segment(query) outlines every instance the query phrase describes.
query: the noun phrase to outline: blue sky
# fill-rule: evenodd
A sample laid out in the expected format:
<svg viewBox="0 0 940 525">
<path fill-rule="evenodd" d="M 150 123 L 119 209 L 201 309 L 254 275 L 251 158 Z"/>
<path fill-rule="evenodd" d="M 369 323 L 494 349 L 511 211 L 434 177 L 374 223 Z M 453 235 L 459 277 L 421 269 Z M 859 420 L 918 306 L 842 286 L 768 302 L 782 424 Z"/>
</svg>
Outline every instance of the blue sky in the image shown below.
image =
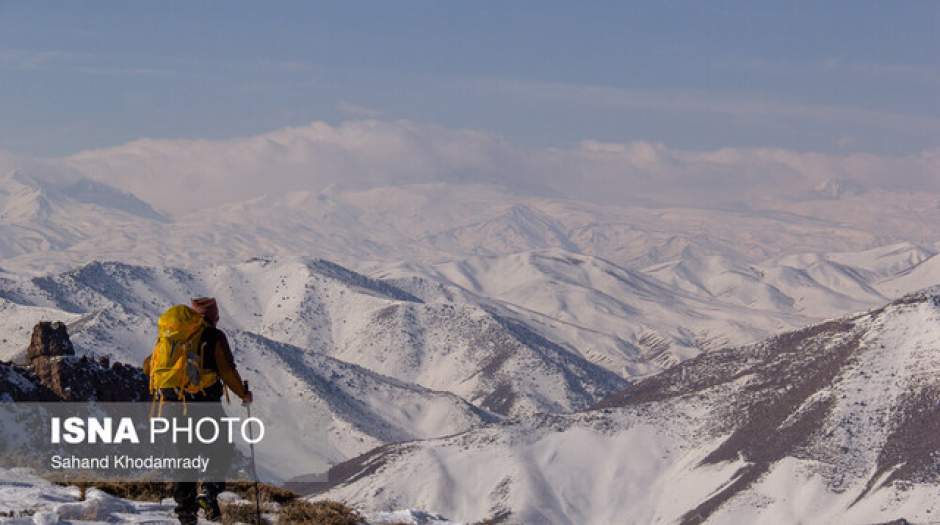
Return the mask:
<svg viewBox="0 0 940 525">
<path fill-rule="evenodd" d="M 334 123 L 356 118 L 406 119 L 448 127 L 482 129 L 521 144 L 562 147 L 586 139 L 616 142 L 655 141 L 677 148 L 772 147 L 821 152 L 862 151 L 883 154 L 906 154 L 940 146 L 940 3 L 934 2 L 523 2 L 106 2 L 0 2 L 0 149 L 48 157 L 119 144 L 138 138 L 222 138 L 248 135 L 318 120 Z"/>
</svg>

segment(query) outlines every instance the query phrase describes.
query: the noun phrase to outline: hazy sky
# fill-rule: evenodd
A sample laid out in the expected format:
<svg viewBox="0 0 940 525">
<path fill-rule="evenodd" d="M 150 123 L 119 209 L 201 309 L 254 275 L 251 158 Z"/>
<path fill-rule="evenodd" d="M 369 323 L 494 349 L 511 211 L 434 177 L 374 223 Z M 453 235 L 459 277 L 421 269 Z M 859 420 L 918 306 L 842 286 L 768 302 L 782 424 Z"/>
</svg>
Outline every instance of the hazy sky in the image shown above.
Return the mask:
<svg viewBox="0 0 940 525">
<path fill-rule="evenodd" d="M 446 127 L 480 129 L 522 145 L 567 147 L 586 139 L 615 142 L 649 141 L 693 151 L 729 147 L 770 147 L 836 153 L 910 154 L 940 146 L 940 2 L 620 2 L 454 2 L 432 1 L 374 2 L 54 2 L 0 1 L 0 150 L 39 155 L 62 155 L 142 138 L 228 138 L 321 120 L 334 124 L 358 118 L 405 119 Z"/>
</svg>

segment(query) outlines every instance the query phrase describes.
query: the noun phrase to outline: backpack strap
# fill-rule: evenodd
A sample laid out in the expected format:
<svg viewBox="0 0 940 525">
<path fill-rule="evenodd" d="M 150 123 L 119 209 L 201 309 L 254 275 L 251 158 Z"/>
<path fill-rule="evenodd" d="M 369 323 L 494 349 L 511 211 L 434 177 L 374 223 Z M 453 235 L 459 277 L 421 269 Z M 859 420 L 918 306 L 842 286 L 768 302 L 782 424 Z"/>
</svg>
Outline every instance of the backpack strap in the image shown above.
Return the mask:
<svg viewBox="0 0 940 525">
<path fill-rule="evenodd" d="M 215 358 L 215 347 L 217 343 L 218 330 L 211 326 L 206 326 L 203 331 L 202 339 L 200 342 L 201 364 L 203 369 L 212 371 L 218 373 L 218 365 Z"/>
</svg>

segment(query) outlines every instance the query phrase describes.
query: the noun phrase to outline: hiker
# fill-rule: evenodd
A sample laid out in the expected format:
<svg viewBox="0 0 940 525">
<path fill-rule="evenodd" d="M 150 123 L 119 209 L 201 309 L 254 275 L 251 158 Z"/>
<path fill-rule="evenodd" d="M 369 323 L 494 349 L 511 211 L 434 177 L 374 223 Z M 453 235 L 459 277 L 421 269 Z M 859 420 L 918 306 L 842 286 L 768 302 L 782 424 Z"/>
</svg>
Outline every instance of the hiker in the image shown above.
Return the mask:
<svg viewBox="0 0 940 525">
<path fill-rule="evenodd" d="M 225 334 L 216 327 L 219 320 L 219 308 L 214 298 L 193 298 L 190 307 L 179 305 L 169 308 L 160 318 L 158 325 L 161 333 L 153 354 L 144 361 L 144 371 L 150 378 L 152 394 L 159 400 L 162 409 L 164 401 L 182 401 L 186 404 L 195 403 L 192 407 L 217 418 L 224 416 L 220 399 L 227 396 L 226 387 L 248 405 L 254 399 L 236 369 L 232 352 Z M 207 520 L 218 521 L 221 517 L 217 496 L 225 489 L 225 480 L 213 479 L 202 482 L 202 493 L 197 495 L 197 483 L 193 481 L 175 481 L 174 488 L 175 511 L 182 525 L 196 525 L 199 507 L 203 509 Z M 199 384 L 192 384 L 188 360 L 201 361 L 195 368 L 198 372 Z M 174 350 L 181 351 L 186 360 L 180 361 Z M 219 463 L 221 458 L 214 457 L 213 462 Z M 230 453 L 234 457 L 234 447 Z"/>
</svg>

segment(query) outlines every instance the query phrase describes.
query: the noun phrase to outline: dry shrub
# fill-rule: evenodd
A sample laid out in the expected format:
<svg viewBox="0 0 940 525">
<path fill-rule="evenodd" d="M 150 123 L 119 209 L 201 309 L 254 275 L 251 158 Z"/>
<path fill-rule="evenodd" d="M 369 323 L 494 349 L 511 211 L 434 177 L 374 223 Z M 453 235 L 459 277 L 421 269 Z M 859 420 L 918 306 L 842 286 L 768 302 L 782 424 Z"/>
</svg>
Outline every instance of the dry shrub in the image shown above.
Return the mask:
<svg viewBox="0 0 940 525">
<path fill-rule="evenodd" d="M 310 502 L 300 499 L 292 491 L 271 485 L 259 484 L 258 489 L 262 511 L 270 513 L 280 504 L 276 525 L 310 524 L 325 525 L 364 525 L 364 519 L 358 512 L 342 503 L 331 501 Z M 77 484 L 82 487 L 94 487 L 107 493 L 124 499 L 140 501 L 158 501 L 172 497 L 173 489 L 172 482 L 82 482 Z M 255 496 L 255 485 L 249 482 L 228 483 L 226 489 L 237 494 L 246 501 L 221 505 L 223 525 L 231 525 L 242 523 L 254 525 L 256 521 Z M 262 524 L 271 525 L 270 520 L 262 518 Z"/>
<path fill-rule="evenodd" d="M 238 503 L 233 503 L 221 506 L 222 514 L 221 523 L 224 525 L 234 525 L 240 523 L 256 525 L 256 509 L 254 504 Z M 262 524 L 271 525 L 271 522 L 262 515 Z"/>
<path fill-rule="evenodd" d="M 263 483 L 259 483 L 258 490 L 262 502 L 272 502 L 282 504 L 295 500 L 298 496 L 292 491 L 279 487 Z M 237 494 L 244 499 L 249 500 L 253 502 L 255 498 L 255 488 L 253 482 L 230 482 L 226 484 L 226 490 L 230 491 Z"/>
<path fill-rule="evenodd" d="M 298 499 L 288 503 L 281 508 L 277 525 L 296 524 L 308 524 L 315 523 L 321 525 L 361 525 L 365 522 L 359 513 L 344 504 L 333 501 L 326 501 L 310 502 Z"/>
</svg>

